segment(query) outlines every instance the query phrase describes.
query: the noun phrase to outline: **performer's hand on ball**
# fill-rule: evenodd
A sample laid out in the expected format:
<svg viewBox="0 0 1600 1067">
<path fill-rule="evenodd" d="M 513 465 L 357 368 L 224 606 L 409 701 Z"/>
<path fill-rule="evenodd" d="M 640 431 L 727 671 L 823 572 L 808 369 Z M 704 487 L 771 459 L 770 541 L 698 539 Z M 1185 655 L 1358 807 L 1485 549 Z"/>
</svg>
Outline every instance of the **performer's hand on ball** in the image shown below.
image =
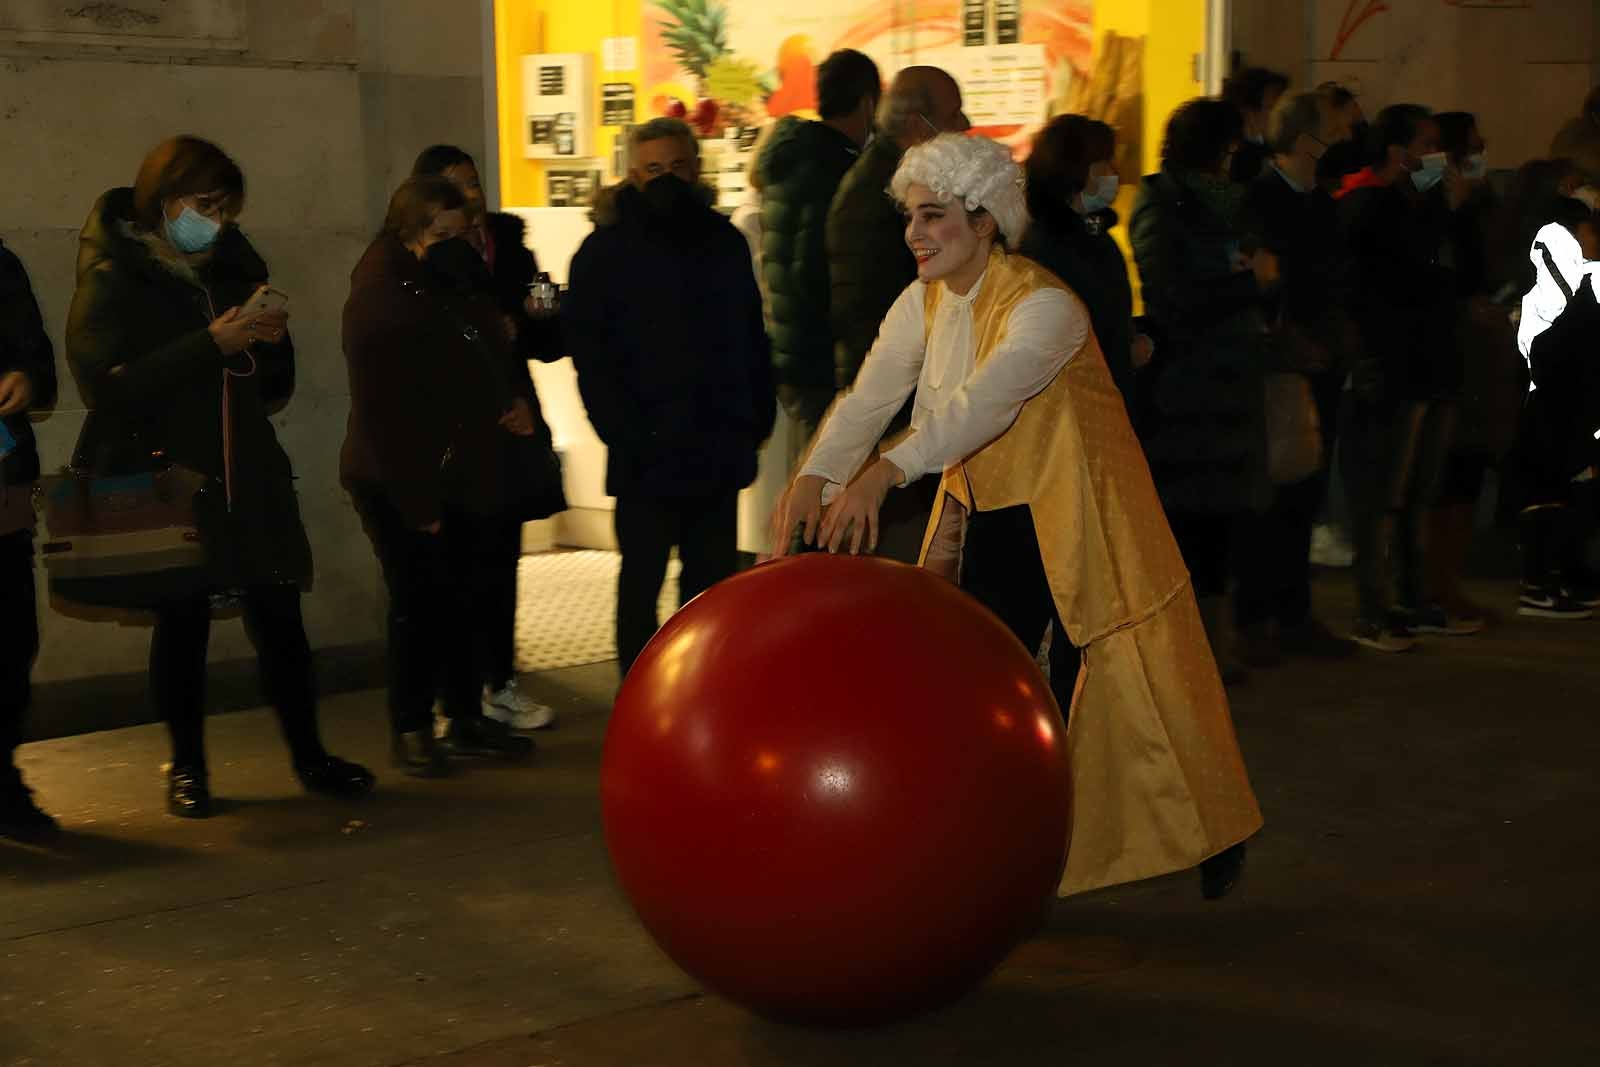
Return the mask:
<svg viewBox="0 0 1600 1067">
<path fill-rule="evenodd" d="M 880 458 L 855 480 L 831 505 L 823 519 L 818 537 L 830 553 L 840 551 L 848 535 L 850 554 L 859 554 L 864 544 L 869 553 L 876 550 L 879 532 L 879 513 L 888 490 L 904 481 L 904 475 L 900 468 L 888 460 Z"/>
<path fill-rule="evenodd" d="M 781 558 L 789 554 L 796 527 L 801 528 L 801 542 L 807 545 L 815 543 L 822 512 L 821 496 L 827 480 L 815 475 L 801 475 L 795 479 L 778 510 L 776 524 L 771 532 L 771 558 Z"/>
</svg>

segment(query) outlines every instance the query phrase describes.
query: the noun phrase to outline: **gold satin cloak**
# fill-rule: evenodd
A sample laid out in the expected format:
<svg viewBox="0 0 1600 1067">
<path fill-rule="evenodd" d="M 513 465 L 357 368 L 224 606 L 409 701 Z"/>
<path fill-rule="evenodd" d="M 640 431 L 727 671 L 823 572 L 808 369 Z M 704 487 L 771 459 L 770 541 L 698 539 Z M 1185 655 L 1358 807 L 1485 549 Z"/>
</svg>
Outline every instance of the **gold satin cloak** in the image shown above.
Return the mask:
<svg viewBox="0 0 1600 1067">
<path fill-rule="evenodd" d="M 935 530 L 949 495 L 973 511 L 1030 506 L 1051 591 L 1068 637 L 1082 651 L 1083 663 L 1070 715 L 1068 743 L 1074 780 L 1071 848 L 1059 892 L 1062 896 L 1189 868 L 1253 834 L 1263 823 L 1238 747 L 1225 694 L 1182 560 L 1124 405 L 1093 334 L 1049 386 L 1025 403 L 1016 422 L 1005 433 L 946 471 L 928 532 Z M 995 251 L 973 309 L 978 365 L 1003 341 L 1010 312 L 1022 299 L 1042 288 L 1070 289 L 1032 261 Z M 930 333 L 944 284 L 926 290 L 925 319 Z"/>
</svg>

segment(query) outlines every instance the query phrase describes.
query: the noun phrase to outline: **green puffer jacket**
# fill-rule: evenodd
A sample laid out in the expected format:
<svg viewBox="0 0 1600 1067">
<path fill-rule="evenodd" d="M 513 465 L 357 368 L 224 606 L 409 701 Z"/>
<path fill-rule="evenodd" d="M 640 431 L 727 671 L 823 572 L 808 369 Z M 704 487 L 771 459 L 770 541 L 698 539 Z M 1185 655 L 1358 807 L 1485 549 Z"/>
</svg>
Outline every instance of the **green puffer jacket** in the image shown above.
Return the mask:
<svg viewBox="0 0 1600 1067">
<path fill-rule="evenodd" d="M 829 317 L 829 270 L 825 239 L 827 215 L 837 189 L 859 153 L 850 138 L 823 123 L 789 118 L 779 121 L 757 165 L 762 186 L 762 267 L 770 303 L 770 330 L 777 384 L 781 385 L 832 389 L 835 385 L 833 338 Z"/>
<path fill-rule="evenodd" d="M 826 233 L 831 285 L 830 315 L 834 339 L 835 384 L 841 389 L 850 388 L 876 338 L 883 319 L 894 302 L 917 277 L 916 262 L 905 242 L 905 220 L 887 189 L 904 153 L 892 138 L 879 138 L 869 146 L 841 183 L 829 213 Z"/>
</svg>

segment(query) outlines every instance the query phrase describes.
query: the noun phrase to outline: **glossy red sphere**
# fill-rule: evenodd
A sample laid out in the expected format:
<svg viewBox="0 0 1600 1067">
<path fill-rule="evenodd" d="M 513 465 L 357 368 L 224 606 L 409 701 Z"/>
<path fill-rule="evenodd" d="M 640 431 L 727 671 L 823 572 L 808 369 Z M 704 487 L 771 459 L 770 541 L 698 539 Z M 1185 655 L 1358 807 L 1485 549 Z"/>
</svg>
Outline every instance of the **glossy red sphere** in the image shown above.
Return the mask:
<svg viewBox="0 0 1600 1067">
<path fill-rule="evenodd" d="M 974 986 L 1037 926 L 1054 895 L 1067 856 L 1070 780 L 1062 718 L 1033 658 L 997 619 L 952 585 L 917 568 L 876 559 L 813 554 L 756 567 L 710 589 L 671 619 L 637 661 L 617 699 L 605 742 L 601 788 L 606 839 L 620 883 L 651 935 L 682 968 L 710 988 L 767 1016 L 796 1021 L 854 1024 L 888 1021 L 943 1004 Z"/>
</svg>

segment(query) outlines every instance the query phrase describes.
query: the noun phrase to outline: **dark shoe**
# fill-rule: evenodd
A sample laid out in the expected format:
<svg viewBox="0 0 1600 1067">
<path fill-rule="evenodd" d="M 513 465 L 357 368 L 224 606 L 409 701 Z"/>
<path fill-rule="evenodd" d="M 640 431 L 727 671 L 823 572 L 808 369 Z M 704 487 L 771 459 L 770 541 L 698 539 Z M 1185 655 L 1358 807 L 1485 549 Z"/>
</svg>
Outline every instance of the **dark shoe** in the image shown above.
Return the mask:
<svg viewBox="0 0 1600 1067">
<path fill-rule="evenodd" d="M 37 807 L 32 798 L 31 790 L 22 784 L 20 777 L 0 774 L 0 780 L 15 777 L 15 781 L 9 781 L 0 786 L 0 837 L 27 843 L 41 843 L 52 839 L 59 834 L 59 825 L 52 817 Z"/>
<path fill-rule="evenodd" d="M 530 738 L 514 733 L 503 724 L 479 714 L 451 719 L 443 744 L 453 754 L 457 756 L 513 760 L 526 758 L 533 751 L 534 743 Z"/>
<path fill-rule="evenodd" d="M 1222 900 L 1235 886 L 1241 877 L 1246 855 L 1246 844 L 1241 842 L 1206 860 L 1200 865 L 1203 898 L 1209 901 Z"/>
<path fill-rule="evenodd" d="M 1348 658 L 1356 653 L 1357 647 L 1351 640 L 1339 637 L 1317 618 L 1309 618 L 1303 622 L 1283 629 L 1280 640 L 1281 647 L 1286 654 L 1316 659 L 1337 659 Z"/>
<path fill-rule="evenodd" d="M 1272 623 L 1256 623 L 1240 628 L 1236 645 L 1237 658 L 1248 668 L 1263 669 L 1274 667 L 1282 662 L 1282 652 L 1279 640 Z"/>
<path fill-rule="evenodd" d="M 1593 609 L 1573 599 L 1559 588 L 1542 588 L 1524 584 L 1520 598 L 1518 614 L 1525 617 L 1578 621 L 1590 619 L 1593 615 Z"/>
<path fill-rule="evenodd" d="M 451 770 L 444 751 L 436 740 L 431 725 L 426 729 L 394 735 L 392 753 L 395 765 L 409 776 L 424 778 L 437 778 L 449 775 Z"/>
<path fill-rule="evenodd" d="M 1352 641 L 1358 645 L 1383 653 L 1394 654 L 1408 652 L 1416 647 L 1417 641 L 1415 636 L 1404 623 L 1392 619 L 1385 622 L 1359 621 L 1351 635 Z"/>
<path fill-rule="evenodd" d="M 1485 626 L 1483 619 L 1454 615 L 1438 605 L 1427 605 L 1407 612 L 1409 626 L 1415 633 L 1449 636 L 1470 636 L 1481 632 Z"/>
<path fill-rule="evenodd" d="M 365 795 L 373 790 L 376 780 L 372 772 L 363 766 L 330 755 L 326 755 L 319 760 L 296 767 L 296 774 L 304 788 L 310 792 L 341 799 L 349 799 Z"/>
<path fill-rule="evenodd" d="M 1600 587 L 1585 581 L 1575 581 L 1564 584 L 1562 591 L 1571 601 L 1582 607 L 1593 608 L 1600 607 Z"/>
<path fill-rule="evenodd" d="M 173 815 L 186 818 L 209 818 L 213 813 L 213 804 L 206 773 L 196 768 L 174 766 L 168 773 L 168 810 Z"/>
</svg>

